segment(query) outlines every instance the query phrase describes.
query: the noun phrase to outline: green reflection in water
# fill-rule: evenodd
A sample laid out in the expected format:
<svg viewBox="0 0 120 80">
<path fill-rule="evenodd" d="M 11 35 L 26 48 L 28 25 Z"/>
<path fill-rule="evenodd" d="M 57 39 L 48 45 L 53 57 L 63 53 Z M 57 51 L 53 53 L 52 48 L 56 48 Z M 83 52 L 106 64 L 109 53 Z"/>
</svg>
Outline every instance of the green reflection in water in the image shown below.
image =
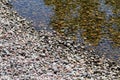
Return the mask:
<svg viewBox="0 0 120 80">
<path fill-rule="evenodd" d="M 61 35 L 68 36 L 74 39 L 77 39 L 76 35 L 79 29 L 82 31 L 82 36 L 85 41 L 94 45 L 97 45 L 101 39 L 102 37 L 106 37 L 111 40 L 116 44 L 114 45 L 120 46 L 120 13 L 117 12 L 120 12 L 120 7 L 119 3 L 120 3 L 118 0 L 106 0 L 106 4 L 109 5 L 113 6 L 113 12 L 115 15 L 110 18 L 108 22 L 105 17 L 105 12 L 101 12 L 97 9 L 100 7 L 99 0 L 44 0 L 46 5 L 52 5 L 54 9 L 54 15 L 51 20 L 51 24 L 55 30 L 61 34 Z M 115 29 L 114 27 L 113 29 L 113 25 L 116 25 Z M 105 26 L 105 28 L 101 27 L 104 26 Z M 106 31 L 107 29 L 107 33 Z"/>
</svg>

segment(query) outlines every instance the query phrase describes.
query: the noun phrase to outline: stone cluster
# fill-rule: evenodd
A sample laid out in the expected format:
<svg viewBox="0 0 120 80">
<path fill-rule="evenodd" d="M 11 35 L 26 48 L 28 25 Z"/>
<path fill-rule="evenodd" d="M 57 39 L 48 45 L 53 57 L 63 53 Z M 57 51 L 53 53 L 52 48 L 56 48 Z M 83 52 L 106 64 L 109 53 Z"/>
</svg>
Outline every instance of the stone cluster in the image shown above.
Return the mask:
<svg viewBox="0 0 120 80">
<path fill-rule="evenodd" d="M 18 15 L 15 11 L 11 10 L 9 3 L 8 5 L 8 0 L 0 0 L 0 80 L 120 80 L 120 66 L 119 66 L 114 62 L 104 57 L 99 57 L 94 50 L 90 49 L 88 51 L 84 45 L 76 43 L 68 38 L 65 38 L 59 35 L 59 33 L 55 32 L 56 31 L 51 32 L 44 30 L 39 31 L 35 31 L 33 27 L 32 28 L 32 23 L 27 21 L 27 20 Z"/>
</svg>

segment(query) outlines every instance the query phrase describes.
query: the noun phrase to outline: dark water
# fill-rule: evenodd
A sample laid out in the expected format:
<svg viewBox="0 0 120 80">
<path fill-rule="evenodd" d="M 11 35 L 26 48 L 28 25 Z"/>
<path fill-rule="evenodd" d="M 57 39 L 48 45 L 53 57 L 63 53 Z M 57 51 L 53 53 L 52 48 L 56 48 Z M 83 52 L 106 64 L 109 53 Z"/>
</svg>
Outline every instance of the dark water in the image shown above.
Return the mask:
<svg viewBox="0 0 120 80">
<path fill-rule="evenodd" d="M 51 30 L 51 28 L 55 30 L 61 34 L 62 35 L 70 38 L 75 40 L 80 43 L 85 43 L 86 45 L 90 44 L 92 45 L 91 47 L 95 49 L 98 53 L 100 55 L 107 53 L 106 55 L 107 57 L 117 61 L 118 62 L 120 62 L 120 7 L 119 3 L 120 4 L 119 0 L 11 0 L 10 4 L 11 3 L 13 5 L 13 9 L 14 9 L 22 16 L 29 20 L 32 20 L 35 28 L 38 30 L 44 29 Z"/>
</svg>

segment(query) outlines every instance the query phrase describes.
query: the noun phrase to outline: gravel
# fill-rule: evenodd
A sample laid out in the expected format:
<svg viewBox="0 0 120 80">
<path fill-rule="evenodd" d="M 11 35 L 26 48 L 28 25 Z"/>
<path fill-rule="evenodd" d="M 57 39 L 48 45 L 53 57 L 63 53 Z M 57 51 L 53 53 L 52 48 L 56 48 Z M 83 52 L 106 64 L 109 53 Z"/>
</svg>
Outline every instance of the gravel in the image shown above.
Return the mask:
<svg viewBox="0 0 120 80">
<path fill-rule="evenodd" d="M 92 49 L 86 49 L 84 45 L 76 43 L 68 38 L 65 38 L 55 31 L 51 32 L 45 30 L 37 31 L 32 27 L 32 23 L 27 21 L 27 20 L 18 15 L 15 11 L 11 10 L 10 5 L 9 3 L 8 5 L 8 0 L 0 0 L 0 80 L 120 80 L 120 66 L 113 61 L 105 58 L 104 56 L 102 57 L 98 56 L 94 50 Z"/>
</svg>

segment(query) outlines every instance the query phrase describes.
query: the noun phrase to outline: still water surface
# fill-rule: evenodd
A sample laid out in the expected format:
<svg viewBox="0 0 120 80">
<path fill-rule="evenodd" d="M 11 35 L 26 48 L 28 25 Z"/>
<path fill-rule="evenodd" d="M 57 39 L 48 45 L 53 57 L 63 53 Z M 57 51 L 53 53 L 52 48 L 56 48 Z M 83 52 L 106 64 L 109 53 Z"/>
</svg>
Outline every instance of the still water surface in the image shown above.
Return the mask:
<svg viewBox="0 0 120 80">
<path fill-rule="evenodd" d="M 47 29 L 48 31 L 52 29 L 56 30 L 58 32 L 62 35 L 68 37 L 75 40 L 80 43 L 90 44 L 92 45 L 91 47 L 95 49 L 98 53 L 98 54 L 103 55 L 101 54 L 107 53 L 106 55 L 107 57 L 115 60 L 118 62 L 120 62 L 120 7 L 119 3 L 120 4 L 119 0 L 11 0 L 11 2 L 10 2 L 12 5 L 14 10 L 15 10 L 22 16 L 29 20 L 32 20 L 35 28 L 37 29 L 35 30 Z"/>
</svg>

